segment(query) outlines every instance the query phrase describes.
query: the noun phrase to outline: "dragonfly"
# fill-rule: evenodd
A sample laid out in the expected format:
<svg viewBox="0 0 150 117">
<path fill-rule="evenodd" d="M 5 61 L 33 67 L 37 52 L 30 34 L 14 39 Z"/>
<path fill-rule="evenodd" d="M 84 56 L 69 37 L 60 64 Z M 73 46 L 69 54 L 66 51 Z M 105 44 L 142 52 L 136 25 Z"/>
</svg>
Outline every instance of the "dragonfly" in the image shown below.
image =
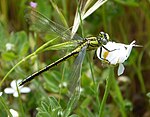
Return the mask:
<svg viewBox="0 0 150 117">
<path fill-rule="evenodd" d="M 82 65 L 86 52 L 87 51 L 95 50 L 99 47 L 105 45 L 110 41 L 109 36 L 108 34 L 104 32 L 101 32 L 97 35 L 99 36 L 91 37 L 86 37 L 84 38 L 76 34 L 73 37 L 71 31 L 60 25 L 51 20 L 39 12 L 34 9 L 29 8 L 27 11 L 26 19 L 33 25 L 35 25 L 35 27 L 42 28 L 43 31 L 49 32 L 53 32 L 57 34 L 63 41 L 64 38 L 68 42 L 72 41 L 76 45 L 72 51 L 59 59 L 50 64 L 34 73 L 28 76 L 27 78 L 23 79 L 19 85 L 20 86 L 30 81 L 44 72 L 45 72 L 57 65 L 65 61 L 73 56 L 77 56 L 74 61 L 74 62 L 71 75 L 70 74 L 70 78 L 72 82 L 72 84 L 71 84 L 73 88 L 72 89 L 76 88 L 77 84 L 79 84 L 80 80 Z"/>
</svg>

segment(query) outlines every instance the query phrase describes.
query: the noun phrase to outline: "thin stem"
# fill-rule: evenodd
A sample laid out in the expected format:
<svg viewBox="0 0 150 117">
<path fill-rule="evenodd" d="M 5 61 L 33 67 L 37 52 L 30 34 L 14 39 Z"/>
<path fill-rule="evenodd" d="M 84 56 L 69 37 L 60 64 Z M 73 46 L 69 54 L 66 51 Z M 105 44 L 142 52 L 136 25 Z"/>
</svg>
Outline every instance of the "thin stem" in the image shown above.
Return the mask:
<svg viewBox="0 0 150 117">
<path fill-rule="evenodd" d="M 9 116 L 12 117 L 13 117 L 9 110 L 9 108 L 6 103 L 6 99 L 5 101 L 4 99 L 1 95 L 0 98 L 0 103 L 4 108 Z"/>
<path fill-rule="evenodd" d="M 96 96 L 96 100 L 98 104 L 99 105 L 100 105 L 99 94 L 99 87 L 98 89 L 99 85 L 96 85 L 96 82 L 94 77 L 93 68 L 91 63 L 89 59 L 89 54 L 87 57 L 90 68 L 92 78 L 94 86 L 94 92 Z"/>
<path fill-rule="evenodd" d="M 118 106 L 121 113 L 121 117 L 127 117 L 126 111 L 125 110 L 124 101 L 119 87 L 115 78 L 114 76 L 111 80 L 112 82 L 112 87 L 113 85 L 112 89 L 114 93 L 111 93 L 111 95 Z M 115 95 L 114 96 L 114 94 L 115 94 Z"/>
<path fill-rule="evenodd" d="M 102 101 L 100 107 L 99 113 L 99 117 L 103 117 L 104 107 L 106 103 L 107 98 L 110 90 L 111 82 L 112 77 L 114 77 L 114 68 L 113 67 L 109 67 L 109 75 L 107 79 L 106 80 L 106 87 Z"/>
<path fill-rule="evenodd" d="M 25 115 L 22 102 L 21 99 L 19 88 L 16 80 L 16 85 L 19 98 L 18 97 L 19 105 L 20 109 L 19 107 L 21 114 L 22 117 L 25 117 Z"/>
</svg>

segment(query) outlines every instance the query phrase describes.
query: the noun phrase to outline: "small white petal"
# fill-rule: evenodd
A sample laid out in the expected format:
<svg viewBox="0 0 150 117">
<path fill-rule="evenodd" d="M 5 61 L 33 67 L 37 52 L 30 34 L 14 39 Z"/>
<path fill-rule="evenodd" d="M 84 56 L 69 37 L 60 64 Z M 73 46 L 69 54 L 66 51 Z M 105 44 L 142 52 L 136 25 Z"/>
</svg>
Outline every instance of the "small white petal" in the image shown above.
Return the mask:
<svg viewBox="0 0 150 117">
<path fill-rule="evenodd" d="M 3 92 L 0 92 L 0 96 L 2 96 Z"/>
<path fill-rule="evenodd" d="M 20 78 L 18 81 L 17 79 L 17 84 L 19 84 L 22 80 Z"/>
<path fill-rule="evenodd" d="M 129 56 L 133 47 L 135 44 L 134 45 L 135 41 L 133 41 L 133 43 L 132 41 L 130 45 L 128 45 L 126 52 L 126 58 L 127 60 Z"/>
<path fill-rule="evenodd" d="M 57 116 L 62 116 L 63 114 L 64 113 L 60 110 L 60 112 L 59 110 L 57 114 L 59 115 Z"/>
<path fill-rule="evenodd" d="M 118 69 L 118 75 L 119 77 L 122 73 L 123 75 L 123 73 L 125 69 L 123 64 L 121 63 L 120 62 Z"/>
<path fill-rule="evenodd" d="M 16 88 L 17 85 L 19 90 L 21 88 L 24 86 L 18 86 L 18 84 L 23 80 L 13 80 L 10 85 L 11 85 L 11 87 L 15 90 L 17 90 L 17 86 Z"/>
<path fill-rule="evenodd" d="M 136 40 L 135 42 L 135 40 L 131 42 L 130 45 L 135 45 Z"/>
<path fill-rule="evenodd" d="M 62 82 L 64 83 L 59 84 L 59 88 L 66 87 L 67 87 L 67 83 L 66 82 Z"/>
<path fill-rule="evenodd" d="M 67 87 L 67 82 L 63 82 L 63 86 L 66 87 Z"/>
<path fill-rule="evenodd" d="M 4 91 L 6 94 L 12 94 L 16 91 L 12 88 L 5 88 Z"/>
<path fill-rule="evenodd" d="M 82 88 L 80 88 L 80 93 L 84 91 L 84 89 Z"/>
<path fill-rule="evenodd" d="M 9 51 L 13 49 L 14 45 L 10 43 L 7 43 L 6 46 L 6 50 Z"/>
<path fill-rule="evenodd" d="M 18 92 L 16 90 L 13 94 L 14 97 L 18 97 Z"/>
<path fill-rule="evenodd" d="M 23 87 L 20 89 L 20 93 L 28 93 L 32 90 L 28 87 Z"/>
<path fill-rule="evenodd" d="M 19 116 L 18 112 L 12 109 L 10 109 L 10 113 L 11 113 L 13 117 L 19 117 Z"/>
<path fill-rule="evenodd" d="M 17 89 L 16 86 L 16 80 L 13 80 L 10 85 L 12 88 L 16 90 Z"/>
</svg>

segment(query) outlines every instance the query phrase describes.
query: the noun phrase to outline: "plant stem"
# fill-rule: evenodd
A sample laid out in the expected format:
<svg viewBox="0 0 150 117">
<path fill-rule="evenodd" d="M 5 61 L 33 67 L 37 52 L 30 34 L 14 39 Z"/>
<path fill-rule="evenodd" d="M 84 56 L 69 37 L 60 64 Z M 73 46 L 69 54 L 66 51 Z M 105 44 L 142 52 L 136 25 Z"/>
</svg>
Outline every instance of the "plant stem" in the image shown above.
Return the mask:
<svg viewBox="0 0 150 117">
<path fill-rule="evenodd" d="M 99 87 L 98 82 L 97 84 L 94 77 L 93 68 L 94 68 L 90 61 L 89 56 L 89 54 L 87 57 L 90 68 L 92 78 L 94 86 L 94 92 L 95 90 L 94 94 L 95 93 L 96 100 L 98 104 L 99 105 L 100 105 L 99 92 Z M 99 108 L 99 107 L 98 106 L 98 108 Z"/>
<path fill-rule="evenodd" d="M 114 68 L 113 67 L 109 67 L 109 75 L 107 79 L 106 80 L 106 87 L 102 101 L 100 107 L 99 113 L 99 117 L 103 117 L 104 106 L 105 106 L 108 95 L 110 89 L 111 83 L 111 77 L 114 77 Z"/>
<path fill-rule="evenodd" d="M 111 80 L 112 82 L 112 87 L 113 85 L 112 89 L 114 93 L 111 93 L 111 95 L 114 99 L 116 103 L 117 104 L 121 114 L 121 117 L 127 117 L 126 111 L 125 110 L 124 101 L 119 87 L 117 83 L 115 78 L 113 76 Z M 115 96 L 114 94 L 115 92 Z"/>
<path fill-rule="evenodd" d="M 10 117 L 13 117 L 9 110 L 9 108 L 6 103 L 6 99 L 5 101 L 4 99 L 1 95 L 0 98 L 0 103 L 4 108 L 2 109 L 5 109 L 7 113 Z"/>
</svg>

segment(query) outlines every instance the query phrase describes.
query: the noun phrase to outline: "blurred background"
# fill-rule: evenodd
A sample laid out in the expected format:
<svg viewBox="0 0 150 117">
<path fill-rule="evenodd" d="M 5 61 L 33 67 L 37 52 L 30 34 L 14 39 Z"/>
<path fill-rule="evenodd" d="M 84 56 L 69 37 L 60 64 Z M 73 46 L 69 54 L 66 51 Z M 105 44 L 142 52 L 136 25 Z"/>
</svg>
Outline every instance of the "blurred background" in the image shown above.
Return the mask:
<svg viewBox="0 0 150 117">
<path fill-rule="evenodd" d="M 85 37 L 98 35 L 100 31 L 107 32 L 113 41 L 122 43 L 129 44 L 134 40 L 136 40 L 136 44 L 144 46 L 141 48 L 134 47 L 129 58 L 125 63 L 125 72 L 121 77 L 117 78 L 117 67 L 115 67 L 115 74 L 118 85 L 123 98 L 127 116 L 134 117 L 150 117 L 150 77 L 150 27 L 150 0 L 109 0 L 86 19 L 83 22 L 83 28 Z M 0 3 L 0 81 L 7 74 L 9 70 L 21 60 L 33 52 L 39 47 L 49 40 L 46 34 L 40 33 L 36 33 L 36 31 L 31 31 L 25 17 L 26 12 L 25 11 L 31 1 L 27 0 L 1 0 Z M 31 92 L 22 96 L 21 97 L 25 115 L 30 116 L 35 116 L 37 112 L 36 108 L 39 107 L 41 101 L 44 97 L 53 96 L 60 100 L 60 105 L 64 108 L 65 104 L 66 92 L 65 86 L 62 88 L 60 96 L 60 90 L 58 86 L 61 82 L 61 78 L 64 77 L 63 83 L 68 83 L 69 67 L 72 63 L 74 59 L 72 59 L 62 64 L 57 66 L 53 69 L 43 75 L 40 76 L 26 86 L 31 87 Z M 108 71 L 107 67 L 100 62 L 97 58 L 93 59 L 94 52 L 86 52 L 88 53 L 83 64 L 82 73 L 82 86 L 84 90 L 80 97 L 79 104 L 80 106 L 75 109 L 75 113 L 82 117 L 86 116 L 87 111 L 82 111 L 86 108 L 92 114 L 96 116 L 97 111 L 95 98 L 89 88 L 93 86 L 88 62 L 90 61 L 92 65 L 94 74 L 96 81 L 99 85 L 99 98 L 102 99 L 105 88 L 105 81 Z M 14 70 L 10 74 L 1 85 L 0 89 L 2 93 L 6 87 L 9 87 L 12 80 L 22 79 L 31 74 L 35 71 L 54 61 L 62 56 L 65 50 L 59 51 L 46 51 L 32 57 L 21 64 Z M 34 0 L 37 4 L 37 10 L 39 11 L 50 19 L 66 27 L 65 20 L 70 28 L 73 24 L 73 23 L 77 6 L 77 2 L 68 0 L 53 0 L 53 1 L 66 20 L 63 19 L 57 10 L 52 4 L 52 0 Z M 119 105 L 115 99 L 116 94 L 112 91 L 106 103 L 105 112 L 104 112 L 106 116 L 115 117 L 120 117 Z M 19 99 L 12 96 L 14 95 L 8 95 L 4 93 L 3 96 L 9 108 L 12 108 L 16 110 L 20 113 L 20 104 L 18 104 Z M 0 112 L 4 116 L 8 115 L 3 110 L 3 106 L 0 106 Z M 82 31 L 80 27 L 77 34 L 82 36 Z M 83 6 L 86 1 L 87 0 L 83 0 Z M 64 65 L 66 67 L 64 73 Z M 93 2 L 97 0 L 93 0 Z"/>
</svg>

